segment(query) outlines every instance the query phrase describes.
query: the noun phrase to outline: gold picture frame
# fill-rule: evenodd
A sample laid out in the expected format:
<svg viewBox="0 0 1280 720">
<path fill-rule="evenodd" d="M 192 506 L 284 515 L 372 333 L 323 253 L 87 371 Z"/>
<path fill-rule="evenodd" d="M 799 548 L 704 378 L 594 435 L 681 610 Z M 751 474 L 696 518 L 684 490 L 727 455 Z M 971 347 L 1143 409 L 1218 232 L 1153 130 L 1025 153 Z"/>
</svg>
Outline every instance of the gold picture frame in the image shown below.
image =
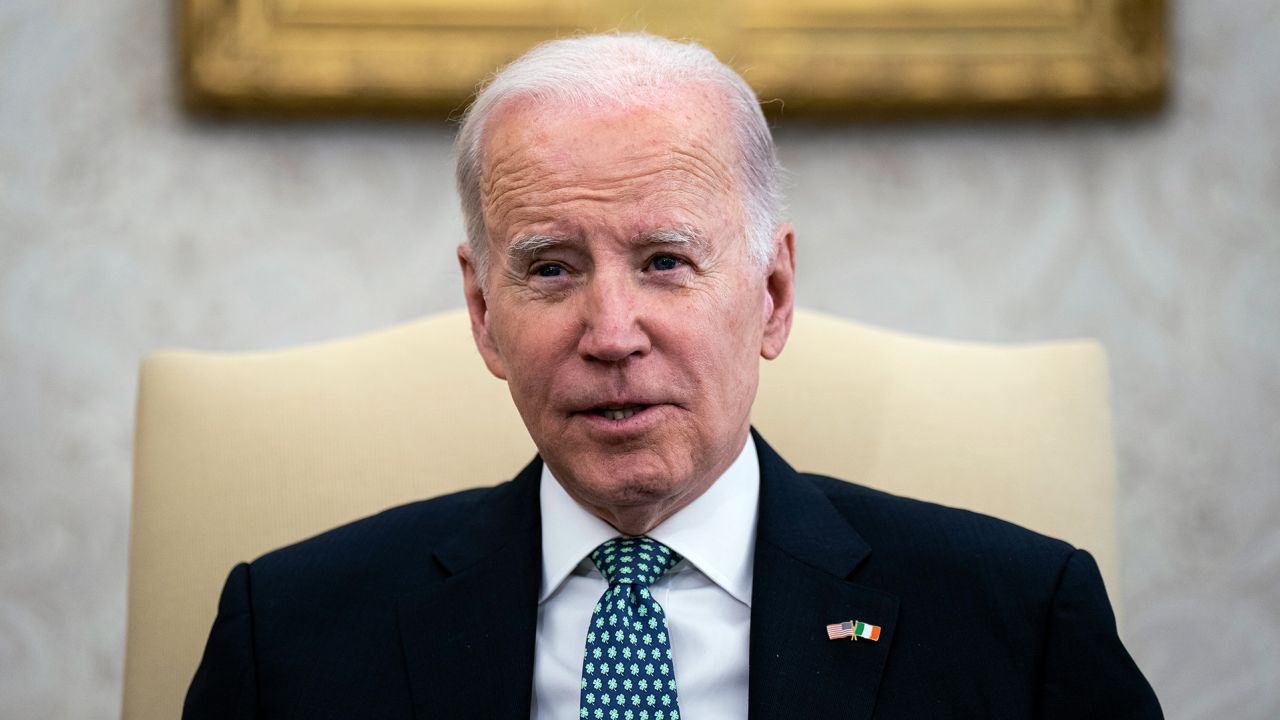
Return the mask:
<svg viewBox="0 0 1280 720">
<path fill-rule="evenodd" d="M 608 29 L 643 29 L 668 36 L 698 39 L 739 70 L 767 102 L 767 111 L 789 117 L 825 117 L 841 119 L 984 115 L 1139 114 L 1157 111 L 1165 97 L 1168 71 L 1165 0 L 680 0 L 523 0 L 181 0 L 182 80 L 186 107 L 203 114 L 302 115 L 445 116 L 459 112 L 482 79 L 533 45 L 550 38 Z"/>
</svg>

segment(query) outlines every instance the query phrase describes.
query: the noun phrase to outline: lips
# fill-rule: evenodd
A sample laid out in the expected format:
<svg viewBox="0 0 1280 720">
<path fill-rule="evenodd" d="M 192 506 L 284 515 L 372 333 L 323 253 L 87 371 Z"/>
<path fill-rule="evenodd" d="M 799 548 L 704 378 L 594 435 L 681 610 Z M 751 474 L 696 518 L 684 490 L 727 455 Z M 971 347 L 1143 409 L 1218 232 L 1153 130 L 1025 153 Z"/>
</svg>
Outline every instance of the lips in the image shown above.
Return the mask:
<svg viewBox="0 0 1280 720">
<path fill-rule="evenodd" d="M 563 398 L 563 405 L 569 415 L 592 420 L 606 424 L 632 425 L 672 402 L 665 394 L 634 389 L 620 389 L 612 391 L 590 390 L 586 388 L 581 388 Z"/>
<path fill-rule="evenodd" d="M 632 417 L 650 406 L 646 404 L 627 404 L 623 405 L 615 405 L 595 407 L 590 410 L 591 413 L 609 420 L 624 420 Z"/>
</svg>

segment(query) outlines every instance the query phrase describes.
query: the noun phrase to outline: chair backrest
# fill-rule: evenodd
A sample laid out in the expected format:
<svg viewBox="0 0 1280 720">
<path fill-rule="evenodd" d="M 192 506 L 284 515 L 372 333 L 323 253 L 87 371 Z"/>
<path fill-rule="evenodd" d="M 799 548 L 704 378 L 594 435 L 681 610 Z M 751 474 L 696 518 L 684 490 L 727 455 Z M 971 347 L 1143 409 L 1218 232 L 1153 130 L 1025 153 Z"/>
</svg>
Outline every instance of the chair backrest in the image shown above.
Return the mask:
<svg viewBox="0 0 1280 720">
<path fill-rule="evenodd" d="M 488 375 L 472 345 L 466 313 L 458 310 L 354 339 L 277 352 L 224 355 L 170 350 L 151 355 L 142 364 L 137 419 L 124 700 L 124 720 L 168 720 L 177 716 L 215 613 L 220 585 L 233 563 L 395 504 L 510 478 L 535 452 L 503 384 Z M 753 421 L 767 439 L 799 469 L 824 473 L 910 496 L 985 511 L 1087 548 L 1093 552 L 1114 595 L 1118 576 L 1115 530 L 1114 469 L 1104 352 L 1089 341 L 1008 347 L 922 339 L 801 311 L 786 351 L 779 360 L 764 365 Z"/>
</svg>

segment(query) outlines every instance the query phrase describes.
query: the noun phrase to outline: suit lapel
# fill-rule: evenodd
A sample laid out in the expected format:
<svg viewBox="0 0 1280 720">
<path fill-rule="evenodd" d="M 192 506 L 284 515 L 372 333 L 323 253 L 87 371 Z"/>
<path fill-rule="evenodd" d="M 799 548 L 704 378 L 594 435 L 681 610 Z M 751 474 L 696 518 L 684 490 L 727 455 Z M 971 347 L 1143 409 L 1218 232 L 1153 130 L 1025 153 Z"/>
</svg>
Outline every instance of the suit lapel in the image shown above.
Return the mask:
<svg viewBox="0 0 1280 720">
<path fill-rule="evenodd" d="M 881 677 L 892 641 L 899 600 L 893 595 L 847 580 L 870 554 L 871 549 L 813 483 L 801 477 L 755 434 L 761 465 L 760 509 L 754 571 L 750 655 L 750 719 L 763 720 L 804 717 L 825 718 L 871 718 Z M 882 627 L 879 641 L 827 640 L 825 625 L 848 620 L 859 620 Z"/>
<path fill-rule="evenodd" d="M 537 489 L 542 465 L 536 459 L 511 483 L 494 490 L 468 526 L 468 530 L 435 552 L 435 559 L 447 577 L 425 592 L 403 598 L 398 607 L 402 645 L 409 674 L 415 714 L 420 719 L 442 717 L 529 717 L 541 558 L 540 517 Z"/>
<path fill-rule="evenodd" d="M 771 720 L 796 717 L 869 718 L 873 712 L 881 676 L 893 638 L 899 603 L 896 596 L 847 580 L 872 551 L 823 494 L 788 465 L 754 432 L 761 465 L 761 490 L 754 572 L 749 674 L 750 720 Z M 529 717 L 541 562 L 540 510 L 537 496 L 541 465 L 536 459 L 512 483 L 494 490 L 465 533 L 434 553 L 445 578 L 427 591 L 402 598 L 398 607 L 402 642 L 416 717 Z M 882 627 L 879 642 L 826 639 L 825 624 L 857 619 Z"/>
</svg>

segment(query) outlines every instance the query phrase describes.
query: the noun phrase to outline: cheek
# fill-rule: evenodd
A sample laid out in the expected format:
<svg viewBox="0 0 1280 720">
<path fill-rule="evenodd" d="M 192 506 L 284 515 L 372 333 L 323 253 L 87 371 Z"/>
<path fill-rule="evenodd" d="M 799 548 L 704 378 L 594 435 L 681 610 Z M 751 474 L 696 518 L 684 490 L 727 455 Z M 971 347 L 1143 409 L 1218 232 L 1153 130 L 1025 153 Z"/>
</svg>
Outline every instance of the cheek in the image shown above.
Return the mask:
<svg viewBox="0 0 1280 720">
<path fill-rule="evenodd" d="M 748 279 L 744 279 L 733 294 L 728 312 L 730 330 L 738 350 L 753 357 L 758 354 L 761 339 L 765 322 L 771 312 L 771 308 L 766 308 L 770 303 L 767 292 L 762 287 Z"/>
<path fill-rule="evenodd" d="M 758 376 L 764 321 L 767 315 L 761 313 L 763 291 L 750 282 L 744 282 L 736 296 L 729 313 L 727 328 L 722 350 L 725 375 L 732 377 L 732 392 L 741 397 L 745 388 L 754 387 Z"/>
<path fill-rule="evenodd" d="M 526 332 L 507 334 L 503 343 L 503 355 L 513 379 L 525 385 L 531 382 L 530 375 L 537 373 L 539 369 L 545 367 L 544 351 L 538 344 L 537 334 Z"/>
<path fill-rule="evenodd" d="M 495 335 L 499 338 L 498 346 L 506 367 L 508 381 L 514 391 L 518 391 L 522 397 L 530 398 L 544 395 L 551 390 L 553 377 L 563 363 L 565 348 L 573 345 L 564 330 L 545 316 L 528 315 L 524 316 L 504 316 L 504 322 L 497 324 Z"/>
<path fill-rule="evenodd" d="M 743 395 L 744 388 L 754 385 L 758 370 L 760 339 L 759 318 L 755 311 L 739 304 L 729 312 L 717 316 L 719 322 L 703 324 L 686 338 L 691 346 L 691 361 L 701 379 L 716 396 L 717 405 L 732 404 Z"/>
</svg>

